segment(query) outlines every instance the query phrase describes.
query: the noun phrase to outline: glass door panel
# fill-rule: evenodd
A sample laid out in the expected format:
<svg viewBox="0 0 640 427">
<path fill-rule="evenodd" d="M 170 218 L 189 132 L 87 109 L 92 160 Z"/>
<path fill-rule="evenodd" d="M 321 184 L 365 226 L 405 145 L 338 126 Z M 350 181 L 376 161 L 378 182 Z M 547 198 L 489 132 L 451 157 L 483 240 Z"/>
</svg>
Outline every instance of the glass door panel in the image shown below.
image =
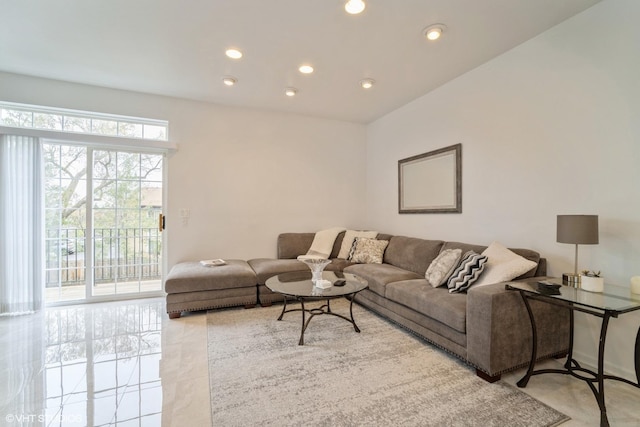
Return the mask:
<svg viewBox="0 0 640 427">
<path fill-rule="evenodd" d="M 85 241 L 86 219 L 87 148 L 54 144 L 43 144 L 45 171 L 45 301 L 53 302 L 79 300 L 85 298 Z"/>
<path fill-rule="evenodd" d="M 161 236 L 157 226 L 157 217 L 161 213 L 162 201 L 162 171 L 163 155 L 94 150 L 93 221 L 93 246 L 94 258 L 92 295 L 110 295 L 135 293 L 161 290 Z"/>
</svg>

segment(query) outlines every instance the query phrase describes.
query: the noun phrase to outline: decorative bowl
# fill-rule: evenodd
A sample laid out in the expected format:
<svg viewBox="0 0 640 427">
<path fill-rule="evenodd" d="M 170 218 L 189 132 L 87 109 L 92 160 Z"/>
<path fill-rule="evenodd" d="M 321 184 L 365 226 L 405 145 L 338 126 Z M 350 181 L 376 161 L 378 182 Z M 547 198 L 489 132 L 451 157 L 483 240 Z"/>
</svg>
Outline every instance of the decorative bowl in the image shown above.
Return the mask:
<svg viewBox="0 0 640 427">
<path fill-rule="evenodd" d="M 310 269 L 312 273 L 312 282 L 315 284 L 322 279 L 322 273 L 324 269 L 327 265 L 331 263 L 331 260 L 322 258 L 304 257 L 297 258 L 306 264 Z"/>
</svg>

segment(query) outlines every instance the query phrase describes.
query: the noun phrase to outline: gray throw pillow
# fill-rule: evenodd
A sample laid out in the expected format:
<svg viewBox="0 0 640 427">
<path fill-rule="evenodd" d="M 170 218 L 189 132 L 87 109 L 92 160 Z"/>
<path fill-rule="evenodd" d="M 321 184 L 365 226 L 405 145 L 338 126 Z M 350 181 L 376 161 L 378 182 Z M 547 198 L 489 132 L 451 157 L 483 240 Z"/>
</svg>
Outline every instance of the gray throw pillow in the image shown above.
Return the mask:
<svg viewBox="0 0 640 427">
<path fill-rule="evenodd" d="M 434 288 L 445 284 L 458 265 L 462 255 L 462 249 L 446 249 L 439 254 L 431 263 L 425 273 L 425 278 Z"/>
</svg>

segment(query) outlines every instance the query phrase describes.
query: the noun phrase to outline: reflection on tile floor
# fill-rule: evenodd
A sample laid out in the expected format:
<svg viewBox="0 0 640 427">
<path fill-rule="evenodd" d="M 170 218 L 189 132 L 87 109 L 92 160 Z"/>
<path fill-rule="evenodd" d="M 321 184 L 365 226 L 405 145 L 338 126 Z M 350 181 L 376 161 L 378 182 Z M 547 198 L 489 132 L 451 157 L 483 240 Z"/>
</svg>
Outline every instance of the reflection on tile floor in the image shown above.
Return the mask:
<svg viewBox="0 0 640 427">
<path fill-rule="evenodd" d="M 158 299 L 150 303 L 135 302 L 100 304 L 70 307 L 51 308 L 35 315 L 0 319 L 0 339 L 3 348 L 0 354 L 0 391 L 0 408 L 6 424 L 23 425 L 25 420 L 37 425 L 57 426 L 78 425 L 104 426 L 111 425 L 157 426 L 161 424 L 162 406 L 162 382 L 160 374 L 160 362 L 162 355 L 162 324 L 165 314 L 163 301 Z"/>
<path fill-rule="evenodd" d="M 0 317 L 0 426 L 205 426 L 211 426 L 207 354 L 206 315 L 202 312 L 187 314 L 177 320 L 169 320 L 165 312 L 164 297 L 144 300 L 104 303 L 50 308 L 34 315 L 13 317 Z M 562 427 L 599 426 L 599 411 L 593 395 L 584 383 L 565 375 L 544 375 L 532 378 L 525 392 L 571 417 Z M 609 418 L 612 426 L 640 426 L 640 389 L 612 381 L 606 383 L 606 396 Z M 513 385 L 524 373 L 524 369 L 503 376 L 503 381 Z M 544 363 L 549 367 L 559 367 L 564 361 L 551 360 Z"/>
</svg>

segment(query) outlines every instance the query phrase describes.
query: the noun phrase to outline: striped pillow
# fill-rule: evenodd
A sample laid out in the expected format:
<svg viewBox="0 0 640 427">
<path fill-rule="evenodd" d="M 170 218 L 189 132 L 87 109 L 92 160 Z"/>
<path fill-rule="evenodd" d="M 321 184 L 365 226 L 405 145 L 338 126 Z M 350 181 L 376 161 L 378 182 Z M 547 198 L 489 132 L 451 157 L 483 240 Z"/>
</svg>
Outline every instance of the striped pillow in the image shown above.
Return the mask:
<svg viewBox="0 0 640 427">
<path fill-rule="evenodd" d="M 480 276 L 484 269 L 487 260 L 487 256 L 481 255 L 473 251 L 469 251 L 464 254 L 460 263 L 446 283 L 450 293 L 457 293 L 466 291 Z"/>
</svg>

